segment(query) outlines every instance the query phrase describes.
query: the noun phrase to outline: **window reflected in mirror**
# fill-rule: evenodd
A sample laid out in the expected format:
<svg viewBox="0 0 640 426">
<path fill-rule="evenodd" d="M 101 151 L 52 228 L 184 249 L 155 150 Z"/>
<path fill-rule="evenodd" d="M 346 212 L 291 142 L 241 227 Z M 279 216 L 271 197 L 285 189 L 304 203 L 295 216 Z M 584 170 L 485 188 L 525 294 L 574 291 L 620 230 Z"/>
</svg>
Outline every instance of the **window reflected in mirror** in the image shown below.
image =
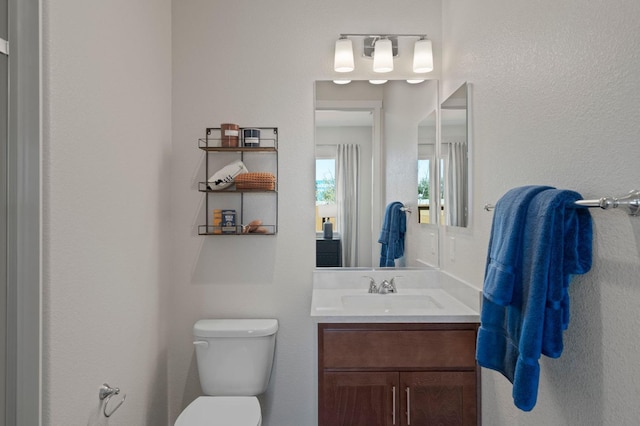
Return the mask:
<svg viewBox="0 0 640 426">
<path fill-rule="evenodd" d="M 436 128 L 437 116 L 435 109 L 424 119 L 418 125 L 418 147 L 417 145 L 418 169 L 417 173 L 418 179 L 417 186 L 418 192 L 417 196 L 418 216 L 418 223 L 425 224 L 434 224 L 438 223 L 438 214 L 434 213 L 438 208 L 437 197 L 438 193 L 435 189 L 438 181 L 436 178 L 436 152 L 437 132 Z"/>
<path fill-rule="evenodd" d="M 335 151 L 332 158 L 325 158 L 332 153 L 328 152 L 322 158 L 316 157 L 316 217 L 315 224 L 316 232 L 322 232 L 324 223 L 328 221 L 333 224 L 333 230 L 339 232 L 339 229 L 336 222 L 337 215 L 336 194 L 335 167 Z"/>
<path fill-rule="evenodd" d="M 418 219 L 419 223 L 430 223 L 430 165 L 431 161 L 428 159 L 422 159 L 418 158 L 418 205 L 419 217 Z"/>
</svg>

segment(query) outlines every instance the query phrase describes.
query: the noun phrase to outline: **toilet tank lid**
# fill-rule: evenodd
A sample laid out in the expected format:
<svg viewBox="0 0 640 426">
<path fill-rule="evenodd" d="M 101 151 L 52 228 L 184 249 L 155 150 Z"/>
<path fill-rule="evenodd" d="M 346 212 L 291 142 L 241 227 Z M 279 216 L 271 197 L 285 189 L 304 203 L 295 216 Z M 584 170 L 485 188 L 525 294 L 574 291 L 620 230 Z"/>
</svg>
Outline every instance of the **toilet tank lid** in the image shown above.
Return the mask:
<svg viewBox="0 0 640 426">
<path fill-rule="evenodd" d="M 275 319 L 204 319 L 196 322 L 193 329 L 194 336 L 199 337 L 255 337 L 268 336 L 276 333 L 278 329 L 278 321 Z"/>
</svg>

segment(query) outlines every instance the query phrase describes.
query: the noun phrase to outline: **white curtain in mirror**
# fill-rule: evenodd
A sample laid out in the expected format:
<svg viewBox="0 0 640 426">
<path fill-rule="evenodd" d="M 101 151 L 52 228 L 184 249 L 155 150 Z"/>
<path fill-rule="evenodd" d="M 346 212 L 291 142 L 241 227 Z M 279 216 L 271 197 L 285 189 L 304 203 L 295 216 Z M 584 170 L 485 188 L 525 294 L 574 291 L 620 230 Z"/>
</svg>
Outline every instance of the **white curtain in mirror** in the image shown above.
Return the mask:
<svg viewBox="0 0 640 426">
<path fill-rule="evenodd" d="M 342 266 L 351 267 L 357 266 L 357 245 L 358 237 L 357 233 L 358 203 L 359 194 L 358 185 L 360 165 L 360 149 L 358 145 L 352 144 L 337 144 L 336 163 L 336 178 L 337 218 L 338 226 L 341 232 L 342 252 Z"/>
<path fill-rule="evenodd" d="M 447 175 L 447 183 L 445 205 L 445 210 L 447 213 L 447 225 L 467 227 L 467 222 L 466 201 L 468 192 L 467 163 L 467 146 L 466 142 L 450 142 L 448 146 Z"/>
</svg>

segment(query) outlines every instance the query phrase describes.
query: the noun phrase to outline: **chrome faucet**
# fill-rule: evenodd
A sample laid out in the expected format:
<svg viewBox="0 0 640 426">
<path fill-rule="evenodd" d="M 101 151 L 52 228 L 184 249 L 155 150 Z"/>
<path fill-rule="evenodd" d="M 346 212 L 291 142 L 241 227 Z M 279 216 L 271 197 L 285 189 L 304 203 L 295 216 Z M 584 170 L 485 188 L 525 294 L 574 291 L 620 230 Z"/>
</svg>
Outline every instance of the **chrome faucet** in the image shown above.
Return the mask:
<svg viewBox="0 0 640 426">
<path fill-rule="evenodd" d="M 394 277 L 389 281 L 385 279 L 378 286 L 373 277 L 367 276 L 363 276 L 363 278 L 367 278 L 370 280 L 368 293 L 379 294 L 398 293 L 397 288 L 395 284 L 395 279 L 399 277 Z"/>
<path fill-rule="evenodd" d="M 395 277 L 390 280 L 392 281 L 383 280 L 379 287 L 378 292 L 380 294 L 397 293 L 397 289 L 395 283 Z"/>
</svg>

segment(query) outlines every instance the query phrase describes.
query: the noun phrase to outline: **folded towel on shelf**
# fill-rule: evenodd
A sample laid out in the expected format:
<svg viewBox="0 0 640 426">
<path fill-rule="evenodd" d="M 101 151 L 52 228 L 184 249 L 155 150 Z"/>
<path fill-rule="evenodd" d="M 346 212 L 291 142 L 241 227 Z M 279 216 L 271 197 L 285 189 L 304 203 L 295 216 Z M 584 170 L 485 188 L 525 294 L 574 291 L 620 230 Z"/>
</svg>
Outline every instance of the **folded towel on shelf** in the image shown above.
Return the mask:
<svg viewBox="0 0 640 426">
<path fill-rule="evenodd" d="M 511 221 L 521 221 L 521 230 L 519 246 L 512 249 L 520 251 L 520 261 L 515 257 L 510 265 L 513 269 L 506 280 L 503 269 L 494 274 L 488 274 L 491 269 L 488 264 L 485 283 L 476 358 L 481 366 L 499 371 L 513 383 L 513 397 L 516 407 L 529 412 L 536 404 L 540 370 L 538 360 L 542 354 L 552 357 L 559 357 L 563 349 L 562 333 L 568 325 L 568 287 L 572 274 L 586 273 L 591 267 L 592 230 L 589 209 L 577 207 L 574 203 L 582 197 L 574 191 L 547 189 L 537 191 L 533 197 L 508 197 L 505 201 L 527 204 L 519 207 L 527 212 L 525 216 L 512 216 Z M 502 240 L 506 236 L 494 235 L 500 231 L 518 232 L 519 226 L 502 226 L 507 218 L 498 218 L 498 225 L 492 228 L 491 242 Z M 531 187 L 526 188 L 513 192 L 529 193 Z M 506 210 L 498 211 L 499 202 L 496 206 L 496 213 L 502 215 Z M 494 261 L 489 255 L 488 263 Z M 490 253 L 494 247 L 490 245 Z"/>
<path fill-rule="evenodd" d="M 406 230 L 406 215 L 403 209 L 403 204 L 399 202 L 393 202 L 386 206 L 384 220 L 381 232 L 379 237 L 378 242 L 382 244 L 381 249 L 381 253 L 379 267 L 391 267 L 395 266 L 395 260 L 404 255 L 404 238 Z"/>
</svg>

